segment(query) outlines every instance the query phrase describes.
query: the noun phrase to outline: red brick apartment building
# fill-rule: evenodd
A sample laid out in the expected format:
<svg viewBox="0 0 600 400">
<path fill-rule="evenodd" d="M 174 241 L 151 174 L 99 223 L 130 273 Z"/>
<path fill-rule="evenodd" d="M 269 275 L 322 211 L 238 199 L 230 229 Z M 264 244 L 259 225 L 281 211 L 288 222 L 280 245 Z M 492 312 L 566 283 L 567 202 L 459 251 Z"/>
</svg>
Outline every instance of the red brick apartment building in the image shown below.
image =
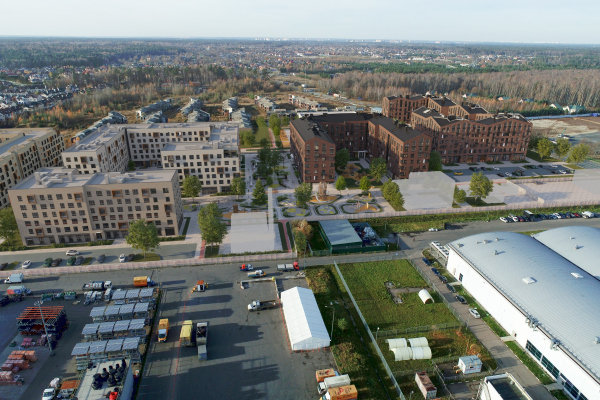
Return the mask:
<svg viewBox="0 0 600 400">
<path fill-rule="evenodd" d="M 429 105 L 428 104 L 429 97 L 420 95 L 407 95 L 403 96 L 392 96 L 383 98 L 382 110 L 382 114 L 387 117 L 397 119 L 408 124 L 410 121 L 412 111 L 421 107 Z"/>
<path fill-rule="evenodd" d="M 503 113 L 494 115 L 489 113 L 479 106 L 462 104 L 453 106 L 447 105 L 441 105 L 436 103 L 438 110 L 425 107 L 419 108 L 413 112 L 411 120 L 413 127 L 429 135 L 432 140 L 432 149 L 440 153 L 443 163 L 464 163 L 475 162 L 521 160 L 525 157 L 531 133 L 532 124 L 519 114 Z M 451 114 L 443 114 L 439 109 L 446 111 Z"/>
<path fill-rule="evenodd" d="M 339 114 L 326 114 L 319 116 L 313 116 L 312 119 L 316 122 L 325 130 L 336 145 L 336 151 L 346 148 L 350 153 L 351 157 L 358 158 L 366 158 L 367 149 L 368 121 L 372 118 L 372 114 L 360 113 L 341 113 Z"/>
<path fill-rule="evenodd" d="M 330 183 L 334 182 L 335 176 L 335 144 L 324 129 L 315 121 L 310 117 L 308 118 L 291 121 L 290 126 L 290 144 L 291 152 L 295 166 L 300 175 L 300 181 L 311 183 L 325 182 Z"/>
<path fill-rule="evenodd" d="M 431 138 L 422 132 L 409 126 L 397 124 L 391 118 L 379 116 L 376 116 L 369 120 L 368 127 L 368 150 L 370 159 L 380 157 L 386 160 L 388 169 L 392 174 L 394 179 L 405 179 L 409 177 L 410 172 L 417 171 L 423 172 L 428 170 L 429 166 L 429 157 L 431 149 Z"/>
</svg>

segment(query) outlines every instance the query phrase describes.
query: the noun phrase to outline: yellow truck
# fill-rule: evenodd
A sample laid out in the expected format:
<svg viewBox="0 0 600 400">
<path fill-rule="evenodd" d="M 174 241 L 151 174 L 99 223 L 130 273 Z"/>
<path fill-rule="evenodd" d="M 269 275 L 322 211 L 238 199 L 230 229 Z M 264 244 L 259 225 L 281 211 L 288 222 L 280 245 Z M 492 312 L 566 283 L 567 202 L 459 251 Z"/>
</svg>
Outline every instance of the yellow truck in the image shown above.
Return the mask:
<svg viewBox="0 0 600 400">
<path fill-rule="evenodd" d="M 183 322 L 183 323 L 180 336 L 180 341 L 179 339 L 180 346 L 192 346 L 193 344 L 192 339 L 193 323 L 191 320 L 187 320 Z"/>
<path fill-rule="evenodd" d="M 160 319 L 158 329 L 158 342 L 166 342 L 167 337 L 169 329 L 169 320 L 167 319 Z"/>
</svg>

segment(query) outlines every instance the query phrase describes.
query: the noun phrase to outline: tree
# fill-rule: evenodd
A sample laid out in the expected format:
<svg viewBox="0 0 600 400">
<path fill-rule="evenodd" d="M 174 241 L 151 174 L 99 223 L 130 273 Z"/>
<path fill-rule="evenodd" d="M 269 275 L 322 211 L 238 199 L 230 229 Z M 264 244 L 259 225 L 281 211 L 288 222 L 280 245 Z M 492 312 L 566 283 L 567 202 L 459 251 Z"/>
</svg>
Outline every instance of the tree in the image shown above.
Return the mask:
<svg viewBox="0 0 600 400">
<path fill-rule="evenodd" d="M 13 239 L 17 236 L 19 232 L 18 227 L 14 213 L 12 207 L 6 207 L 0 210 L 0 238 L 4 239 L 5 243 L 8 244 L 13 243 Z"/>
<path fill-rule="evenodd" d="M 282 154 L 278 151 L 270 151 L 268 165 L 273 168 L 278 165 L 284 161 L 284 158 Z"/>
<path fill-rule="evenodd" d="M 191 197 L 193 198 L 198 196 L 201 190 L 202 186 L 200 181 L 198 177 L 194 175 L 189 175 L 184 178 L 182 185 L 182 197 Z"/>
<path fill-rule="evenodd" d="M 198 224 L 201 232 L 202 238 L 205 242 L 210 244 L 212 249 L 212 244 L 215 243 L 221 244 L 227 232 L 227 226 L 222 220 L 223 214 L 221 210 L 215 202 L 212 202 L 207 205 L 200 207 L 198 214 Z"/>
<path fill-rule="evenodd" d="M 306 238 L 310 240 L 312 238 L 313 234 L 313 227 L 304 219 L 300 220 L 292 220 L 291 224 L 293 229 L 299 229 L 304 234 Z"/>
<path fill-rule="evenodd" d="M 281 128 L 279 125 L 275 125 L 272 129 L 271 127 L 274 136 L 278 137 L 280 136 Z"/>
<path fill-rule="evenodd" d="M 137 221 L 130 222 L 126 239 L 126 243 L 134 249 L 142 250 L 145 259 L 147 252 L 157 249 L 160 245 L 160 241 L 157 229 L 153 222 L 148 223 L 144 220 L 135 220 Z"/>
<path fill-rule="evenodd" d="M 555 151 L 559 158 L 563 159 L 562 158 L 568 155 L 571 149 L 571 143 L 570 143 L 568 138 L 559 138 L 555 147 Z"/>
<path fill-rule="evenodd" d="M 244 146 L 247 147 L 251 147 L 254 145 L 255 141 L 255 136 L 254 134 L 250 132 L 245 132 L 247 133 L 243 133 L 242 140 Z"/>
<path fill-rule="evenodd" d="M 230 189 L 233 194 L 238 196 L 238 200 L 240 195 L 244 195 L 246 192 L 246 183 L 244 179 L 240 177 L 235 177 L 234 179 L 233 177 L 230 187 Z"/>
<path fill-rule="evenodd" d="M 570 152 L 567 158 L 567 162 L 577 164 L 583 162 L 586 158 L 590 150 L 590 146 L 584 143 L 580 143 L 573 147 Z"/>
<path fill-rule="evenodd" d="M 389 201 L 396 193 L 399 193 L 399 188 L 398 184 L 390 180 L 387 180 L 383 185 L 381 189 L 382 195 L 385 199 Z"/>
<path fill-rule="evenodd" d="M 335 188 L 340 191 L 340 195 L 343 190 L 347 189 L 347 184 L 344 176 L 340 175 L 336 181 L 335 184 Z"/>
<path fill-rule="evenodd" d="M 348 150 L 344 148 L 336 152 L 335 159 L 335 166 L 340 169 L 344 169 L 347 165 L 350 158 L 350 155 Z"/>
<path fill-rule="evenodd" d="M 256 204 L 265 204 L 267 200 L 267 195 L 265 191 L 265 188 L 261 180 L 258 180 L 255 186 L 253 193 L 254 200 L 252 201 Z"/>
<path fill-rule="evenodd" d="M 294 229 L 293 232 L 294 241 L 296 246 L 297 251 L 300 253 L 305 251 L 307 244 L 307 239 L 305 235 L 302 231 L 298 229 Z"/>
<path fill-rule="evenodd" d="M 530 139 L 528 145 L 528 149 L 531 150 L 537 150 L 537 147 L 539 142 L 541 138 L 543 137 L 538 134 L 532 134 L 530 137 Z"/>
<path fill-rule="evenodd" d="M 270 176 L 269 175 L 266 179 L 266 185 L 269 186 L 273 185 L 273 178 Z"/>
<path fill-rule="evenodd" d="M 261 147 L 261 148 L 265 149 L 269 149 L 270 148 L 270 144 L 268 139 L 266 138 L 262 138 L 259 143 Z"/>
<path fill-rule="evenodd" d="M 290 122 L 290 120 L 289 116 L 283 116 L 281 119 L 281 126 L 289 126 Z"/>
<path fill-rule="evenodd" d="M 547 138 L 543 138 L 538 141 L 537 148 L 539 154 L 542 159 L 549 157 L 552 153 L 554 146 L 551 141 Z"/>
<path fill-rule="evenodd" d="M 256 118 L 256 122 L 258 127 L 265 127 L 267 126 L 265 118 L 261 116 L 260 116 Z"/>
<path fill-rule="evenodd" d="M 296 203 L 299 207 L 306 208 L 307 204 L 310 200 L 312 196 L 312 183 L 304 182 L 297 187 L 294 191 L 296 200 Z"/>
<path fill-rule="evenodd" d="M 458 188 L 459 187 L 455 186 L 454 195 L 454 200 L 457 204 L 461 204 L 466 202 L 466 191 Z"/>
<path fill-rule="evenodd" d="M 435 151 L 431 151 L 429 159 L 429 171 L 442 171 L 443 168 L 441 155 L 437 152 Z"/>
<path fill-rule="evenodd" d="M 263 148 L 259 150 L 257 155 L 260 163 L 268 164 L 269 162 L 270 154 L 270 150 L 268 149 Z"/>
<path fill-rule="evenodd" d="M 370 173 L 372 174 L 376 181 L 380 182 L 381 178 L 386 174 L 387 170 L 387 166 L 386 162 L 384 158 L 378 157 L 379 158 L 374 158 L 371 163 L 370 169 Z"/>
<path fill-rule="evenodd" d="M 489 178 L 482 173 L 484 172 L 475 172 L 471 177 L 470 186 L 469 188 L 471 195 L 475 197 L 476 201 L 481 198 L 482 199 L 486 198 L 493 190 L 493 182 L 489 180 Z"/>
<path fill-rule="evenodd" d="M 401 211 L 405 202 L 404 198 L 400 192 L 396 192 L 398 193 L 394 193 L 388 201 L 391 206 L 397 211 Z"/>
<path fill-rule="evenodd" d="M 364 193 L 368 193 L 370 189 L 371 185 L 371 183 L 368 177 L 367 176 L 363 176 L 360 180 L 359 183 L 359 187 L 362 191 Z"/>
<path fill-rule="evenodd" d="M 279 150 L 282 150 L 283 149 L 283 145 L 282 141 L 278 138 L 277 137 L 275 142 L 276 146 Z"/>
<path fill-rule="evenodd" d="M 279 116 L 275 114 L 272 114 L 269 119 L 269 125 L 275 136 L 279 136 L 281 129 L 281 120 Z"/>
<path fill-rule="evenodd" d="M 133 160 L 129 160 L 127 164 L 127 167 L 128 171 L 134 171 L 135 169 L 135 162 Z"/>
<path fill-rule="evenodd" d="M 347 319 L 342 317 L 340 318 L 339 318 L 337 323 L 338 327 L 341 331 L 345 332 L 349 329 L 350 325 Z"/>
</svg>

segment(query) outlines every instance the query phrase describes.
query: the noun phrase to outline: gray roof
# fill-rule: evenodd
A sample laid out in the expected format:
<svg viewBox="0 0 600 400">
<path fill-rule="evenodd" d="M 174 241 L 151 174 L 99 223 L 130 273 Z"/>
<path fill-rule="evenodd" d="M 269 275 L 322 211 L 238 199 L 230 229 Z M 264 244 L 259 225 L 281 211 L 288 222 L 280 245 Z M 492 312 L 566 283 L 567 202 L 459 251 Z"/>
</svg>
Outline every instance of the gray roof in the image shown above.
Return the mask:
<svg viewBox="0 0 600 400">
<path fill-rule="evenodd" d="M 113 340 L 109 340 L 106 346 L 106 350 L 107 352 L 112 351 L 121 351 L 121 350 L 123 343 L 123 339 L 111 339 Z"/>
<path fill-rule="evenodd" d="M 83 355 L 87 355 L 88 351 L 90 347 L 90 342 L 87 342 L 83 343 L 78 343 L 75 345 L 71 354 L 73 356 Z"/>
<path fill-rule="evenodd" d="M 319 138 L 330 143 L 334 143 L 328 135 L 326 131 L 316 122 L 309 118 L 306 119 L 300 119 L 291 121 L 291 124 L 296 130 L 302 138 L 304 142 L 306 142 L 314 138 Z"/>
<path fill-rule="evenodd" d="M 134 310 L 134 304 L 130 303 L 131 304 L 127 304 L 121 305 L 119 312 L 120 315 L 128 314 L 132 314 Z"/>
<path fill-rule="evenodd" d="M 332 246 L 357 243 L 362 244 L 362 239 L 358 235 L 348 220 L 331 220 L 329 221 L 318 221 L 321 226 Z"/>
<path fill-rule="evenodd" d="M 149 303 L 145 302 L 135 303 L 134 311 L 135 313 L 142 312 L 147 312 L 149 307 Z"/>
<path fill-rule="evenodd" d="M 127 291 L 126 298 L 129 299 L 136 299 L 139 297 L 140 289 L 131 289 Z"/>
<path fill-rule="evenodd" d="M 105 316 L 114 315 L 118 315 L 120 311 L 120 307 L 122 306 L 114 305 L 112 306 L 110 306 L 106 307 L 105 314 L 104 314 Z"/>
<path fill-rule="evenodd" d="M 116 322 L 103 322 L 105 323 L 101 323 L 98 329 L 98 333 L 111 333 L 113 330 L 115 323 Z"/>
<path fill-rule="evenodd" d="M 131 320 L 119 320 L 121 321 L 116 321 L 113 330 L 114 332 L 118 332 L 125 331 L 129 330 L 129 327 Z"/>
<path fill-rule="evenodd" d="M 311 118 L 318 123 L 335 123 L 358 122 L 365 122 L 371 119 L 373 116 L 372 114 L 362 113 L 327 113 L 322 115 L 316 115 Z"/>
<path fill-rule="evenodd" d="M 133 338 L 128 338 L 124 339 L 124 341 L 122 347 L 123 350 L 130 350 L 137 349 L 139 345 L 140 338 L 139 337 L 135 337 Z"/>
<path fill-rule="evenodd" d="M 89 324 L 86 324 L 83 329 L 82 332 L 82 334 L 96 334 L 100 325 L 99 323 L 93 323 Z"/>
<path fill-rule="evenodd" d="M 113 292 L 111 297 L 112 297 L 113 300 L 118 300 L 125 299 L 126 292 L 128 292 L 125 290 L 117 290 Z"/>
<path fill-rule="evenodd" d="M 152 288 L 143 288 L 145 289 L 141 289 L 140 292 L 139 297 L 142 298 L 149 298 L 153 296 L 154 289 Z"/>
<path fill-rule="evenodd" d="M 89 352 L 90 354 L 99 353 L 103 353 L 105 350 L 107 342 L 106 340 L 102 341 L 98 341 L 92 342 L 90 343 Z"/>
<path fill-rule="evenodd" d="M 102 307 L 93 307 L 90 313 L 90 317 L 96 317 L 103 316 L 105 311 L 105 307 L 104 306 Z"/>
<path fill-rule="evenodd" d="M 414 138 L 424 134 L 422 132 L 414 128 L 405 125 L 397 126 L 393 119 L 387 117 L 381 116 L 377 116 L 371 119 L 371 123 L 381 126 L 393 135 L 402 141 L 406 141 Z"/>
<path fill-rule="evenodd" d="M 129 325 L 129 330 L 136 330 L 143 329 L 145 326 L 145 320 L 143 319 L 132 319 Z"/>
<path fill-rule="evenodd" d="M 537 240 L 553 250 L 564 258 L 578 266 L 585 271 L 600 280 L 600 265 L 597 258 L 600 253 L 600 229 L 586 226 L 568 226 L 549 230 L 537 234 L 532 236 Z"/>
<path fill-rule="evenodd" d="M 566 352 L 600 381 L 600 346 L 594 343 L 596 337 L 600 336 L 600 318 L 596 310 L 600 310 L 600 282 L 581 268 L 564 258 L 556 251 L 531 237 L 511 232 L 491 232 L 471 236 L 449 243 L 449 248 L 458 254 L 465 260 L 525 315 L 538 320 L 538 328 L 554 339 L 559 341 L 561 349 Z M 583 237 L 586 231 L 578 227 L 571 227 L 571 234 Z M 528 284 L 523 281 L 527 278 L 533 278 L 536 282 Z M 557 234 L 553 232 L 548 231 L 549 238 Z"/>
</svg>

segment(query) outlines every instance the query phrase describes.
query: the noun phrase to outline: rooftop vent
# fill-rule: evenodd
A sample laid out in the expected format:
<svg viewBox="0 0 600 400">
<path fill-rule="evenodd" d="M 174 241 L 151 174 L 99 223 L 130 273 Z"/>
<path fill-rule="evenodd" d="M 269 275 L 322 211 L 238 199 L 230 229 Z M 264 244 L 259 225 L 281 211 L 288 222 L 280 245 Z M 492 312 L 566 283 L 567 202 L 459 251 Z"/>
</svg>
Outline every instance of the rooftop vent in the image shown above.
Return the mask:
<svg viewBox="0 0 600 400">
<path fill-rule="evenodd" d="M 577 279 L 580 279 L 584 277 L 580 274 L 575 272 L 572 272 L 571 275 Z"/>
<path fill-rule="evenodd" d="M 600 344 L 600 337 L 595 337 L 594 342 L 594 344 Z"/>
<path fill-rule="evenodd" d="M 532 277 L 526 277 L 522 279 L 523 282 L 527 284 L 532 284 L 538 282 Z"/>
</svg>

